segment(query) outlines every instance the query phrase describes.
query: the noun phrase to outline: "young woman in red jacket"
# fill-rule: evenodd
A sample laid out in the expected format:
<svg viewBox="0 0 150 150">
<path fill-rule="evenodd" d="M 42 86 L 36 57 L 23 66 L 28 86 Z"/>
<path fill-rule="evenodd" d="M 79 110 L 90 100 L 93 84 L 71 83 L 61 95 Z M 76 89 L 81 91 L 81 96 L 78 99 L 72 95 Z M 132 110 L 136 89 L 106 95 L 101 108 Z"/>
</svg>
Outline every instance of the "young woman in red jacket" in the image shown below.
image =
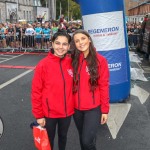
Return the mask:
<svg viewBox="0 0 150 150">
<path fill-rule="evenodd" d="M 32 83 L 32 90 L 31 94 L 32 98 L 32 112 L 37 121 L 38 124 L 43 127 L 45 126 L 47 130 L 50 141 L 51 147 L 53 149 L 56 126 L 58 126 L 58 144 L 59 150 L 65 150 L 67 138 L 67 134 L 69 126 L 71 121 L 71 117 L 74 113 L 74 104 L 72 96 L 73 74 L 71 62 L 71 58 L 66 55 L 67 51 L 69 50 L 71 38 L 67 33 L 63 32 L 59 33 L 60 32 L 56 33 L 55 33 L 52 39 L 52 46 L 53 48 L 50 52 L 47 57 L 40 61 L 36 68 Z"/>
<path fill-rule="evenodd" d="M 96 150 L 95 142 L 97 130 L 98 130 L 99 124 L 105 124 L 107 120 L 108 116 L 109 108 L 109 74 L 108 65 L 106 59 L 102 56 L 96 52 L 95 48 L 94 48 L 92 40 L 90 36 L 86 31 L 82 30 L 78 30 L 74 32 L 73 37 L 74 49 L 73 60 L 72 65 L 73 63 L 74 77 L 74 83 L 73 88 L 75 99 L 75 109 L 74 120 L 79 133 L 81 149 L 84 150 Z"/>
</svg>

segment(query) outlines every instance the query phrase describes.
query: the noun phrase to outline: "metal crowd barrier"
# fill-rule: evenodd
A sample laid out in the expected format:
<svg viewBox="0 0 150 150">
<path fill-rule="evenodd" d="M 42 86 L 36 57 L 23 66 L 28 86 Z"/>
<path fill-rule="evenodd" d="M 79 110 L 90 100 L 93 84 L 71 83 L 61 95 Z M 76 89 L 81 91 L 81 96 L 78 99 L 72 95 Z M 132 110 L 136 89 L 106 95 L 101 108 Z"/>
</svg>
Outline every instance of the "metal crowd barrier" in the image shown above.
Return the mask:
<svg viewBox="0 0 150 150">
<path fill-rule="evenodd" d="M 15 51 L 26 52 L 48 52 L 50 50 L 51 46 L 51 39 L 52 35 L 50 34 L 37 34 L 35 35 L 20 35 L 22 36 L 14 35 L 0 35 L 0 52 L 11 52 L 9 51 L 13 52 Z"/>
<path fill-rule="evenodd" d="M 143 37 L 142 34 L 131 34 L 133 35 L 128 35 L 128 42 L 129 48 L 135 49 L 139 47 L 140 47 L 142 40 Z"/>
<path fill-rule="evenodd" d="M 51 40 L 52 34 L 48 34 L 46 35 L 42 34 L 30 35 L 25 35 L 23 34 L 20 36 L 13 34 L 15 35 L 0 35 L 0 52 L 34 52 L 48 52 L 50 50 L 51 46 Z M 131 34 L 133 35 L 128 35 L 128 41 L 130 50 L 131 49 L 137 49 L 142 43 L 143 39 L 143 35 L 141 34 Z M 42 38 L 38 38 L 39 35 Z M 51 38 L 48 38 L 49 37 Z"/>
</svg>

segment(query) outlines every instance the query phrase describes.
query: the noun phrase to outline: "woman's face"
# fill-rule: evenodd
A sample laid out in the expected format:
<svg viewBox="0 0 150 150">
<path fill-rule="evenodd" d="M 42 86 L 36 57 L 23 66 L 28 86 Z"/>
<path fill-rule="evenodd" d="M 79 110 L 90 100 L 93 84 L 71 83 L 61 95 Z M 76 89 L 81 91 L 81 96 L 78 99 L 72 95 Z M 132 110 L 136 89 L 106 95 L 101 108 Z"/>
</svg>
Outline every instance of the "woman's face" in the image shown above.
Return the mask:
<svg viewBox="0 0 150 150">
<path fill-rule="evenodd" d="M 89 47 L 91 42 L 89 38 L 89 37 L 84 34 L 80 33 L 78 33 L 74 35 L 74 42 L 76 47 L 79 51 L 83 52 L 85 57 L 88 55 L 89 51 Z"/>
<path fill-rule="evenodd" d="M 59 56 L 57 57 L 62 57 L 66 54 L 70 47 L 70 45 L 69 45 L 67 37 L 63 36 L 59 36 L 54 40 L 56 41 L 52 42 L 52 46 L 54 50 L 54 55 Z"/>
</svg>

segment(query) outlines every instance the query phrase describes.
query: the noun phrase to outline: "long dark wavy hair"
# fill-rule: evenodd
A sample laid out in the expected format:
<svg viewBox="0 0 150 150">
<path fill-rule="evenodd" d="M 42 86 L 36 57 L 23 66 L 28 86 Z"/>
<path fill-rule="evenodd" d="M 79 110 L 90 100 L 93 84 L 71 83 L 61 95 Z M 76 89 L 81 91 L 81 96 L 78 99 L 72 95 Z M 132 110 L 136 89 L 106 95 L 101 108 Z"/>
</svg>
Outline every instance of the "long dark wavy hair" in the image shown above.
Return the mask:
<svg viewBox="0 0 150 150">
<path fill-rule="evenodd" d="M 98 80 L 100 76 L 98 70 L 99 62 L 97 58 L 96 53 L 95 46 L 94 48 L 93 42 L 88 32 L 84 30 L 80 30 L 82 29 L 75 31 L 72 38 L 73 39 L 72 44 L 72 51 L 73 49 L 72 56 L 72 64 L 74 71 L 74 78 L 73 91 L 74 93 L 78 91 L 78 69 L 80 65 L 79 62 L 79 57 L 81 52 L 76 48 L 74 41 L 74 36 L 79 33 L 86 35 L 90 40 L 91 41 L 89 47 L 89 53 L 87 57 L 86 58 L 87 65 L 90 76 L 89 82 L 90 86 L 90 91 L 93 92 L 94 92 L 94 91 L 98 85 Z"/>
</svg>

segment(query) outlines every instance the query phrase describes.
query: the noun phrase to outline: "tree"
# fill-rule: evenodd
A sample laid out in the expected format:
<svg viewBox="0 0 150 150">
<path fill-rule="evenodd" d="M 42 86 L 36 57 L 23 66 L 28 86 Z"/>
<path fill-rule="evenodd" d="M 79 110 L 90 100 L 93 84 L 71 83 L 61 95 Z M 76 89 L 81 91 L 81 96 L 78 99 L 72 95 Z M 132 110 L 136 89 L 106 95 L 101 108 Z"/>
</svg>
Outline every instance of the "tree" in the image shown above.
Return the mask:
<svg viewBox="0 0 150 150">
<path fill-rule="evenodd" d="M 69 5 L 70 3 L 70 8 L 69 6 L 70 10 L 69 8 L 70 16 L 69 18 L 72 19 L 72 18 L 75 19 L 81 19 L 81 17 L 80 6 L 71 0 L 70 1 Z"/>
<path fill-rule="evenodd" d="M 56 16 L 58 19 L 60 15 L 60 11 L 62 15 L 63 13 L 66 18 L 68 21 L 68 1 L 69 3 L 69 21 L 71 18 L 76 19 L 81 19 L 80 6 L 76 3 L 71 0 L 57 0 L 56 3 Z M 60 5 L 61 3 L 61 7 L 60 9 Z M 61 8 L 61 12 L 60 10 Z"/>
<path fill-rule="evenodd" d="M 46 7 L 46 4 L 47 0 L 40 0 L 42 6 L 45 7 Z"/>
<path fill-rule="evenodd" d="M 61 14 L 65 14 L 64 15 L 68 21 L 68 1 L 69 3 L 69 19 L 70 21 L 73 17 L 74 20 L 79 19 L 81 19 L 80 7 L 76 2 L 75 4 L 74 0 L 56 0 L 56 18 L 59 19 L 60 13 L 60 2 L 61 4 Z M 44 7 L 46 7 L 46 3 L 48 3 L 48 0 L 41 0 L 41 5 Z"/>
</svg>

